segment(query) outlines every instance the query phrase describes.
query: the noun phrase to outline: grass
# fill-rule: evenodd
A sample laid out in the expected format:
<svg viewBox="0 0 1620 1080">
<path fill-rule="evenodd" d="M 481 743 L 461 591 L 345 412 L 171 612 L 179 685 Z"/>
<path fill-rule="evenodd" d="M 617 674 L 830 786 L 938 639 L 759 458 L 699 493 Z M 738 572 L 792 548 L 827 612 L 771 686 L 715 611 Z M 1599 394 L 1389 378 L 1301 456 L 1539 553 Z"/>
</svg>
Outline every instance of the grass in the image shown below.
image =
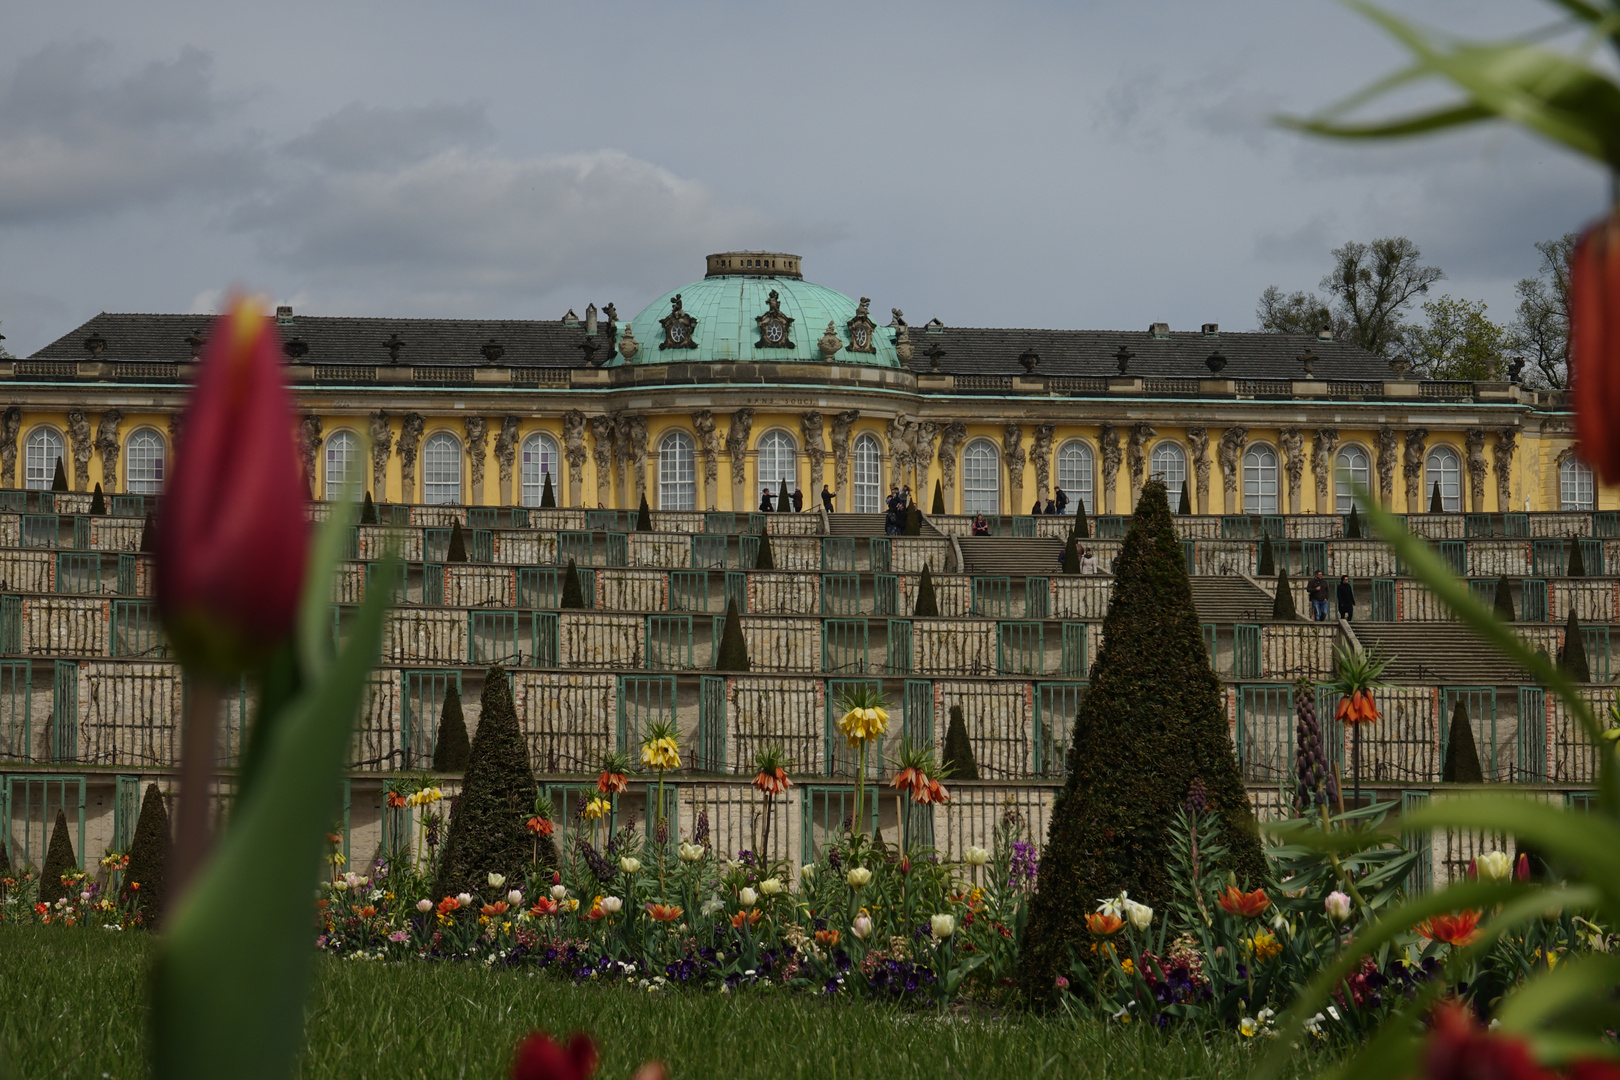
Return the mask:
<svg viewBox="0 0 1620 1080">
<path fill-rule="evenodd" d="M 311 999 L 301 1076 L 399 1080 L 502 1077 L 517 1039 L 536 1026 L 559 1033 L 584 1027 L 602 1048 L 602 1080 L 620 1080 L 647 1058 L 666 1060 L 673 1078 L 881 1077 L 885 1080 L 958 1077 L 1233 1078 L 1248 1074 L 1255 1054 L 1233 1036 L 1208 1039 L 1070 1019 L 1017 1014 L 979 1019 L 900 1010 L 859 1002 L 764 994 L 671 993 L 652 995 L 623 986 L 575 986 L 525 972 L 454 965 L 389 965 L 360 961 L 322 960 Z M 144 972 L 153 950 L 146 935 L 0 926 L 0 1077 L 136 1078 L 144 1072 Z"/>
</svg>

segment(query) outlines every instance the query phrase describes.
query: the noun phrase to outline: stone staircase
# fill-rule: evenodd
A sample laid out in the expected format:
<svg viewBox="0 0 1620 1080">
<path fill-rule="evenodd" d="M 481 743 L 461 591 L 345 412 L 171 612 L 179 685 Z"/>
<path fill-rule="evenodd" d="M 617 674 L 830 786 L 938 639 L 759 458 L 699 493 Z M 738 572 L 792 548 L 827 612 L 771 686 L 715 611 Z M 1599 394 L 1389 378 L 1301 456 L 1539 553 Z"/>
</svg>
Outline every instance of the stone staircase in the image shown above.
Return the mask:
<svg viewBox="0 0 1620 1080">
<path fill-rule="evenodd" d="M 1529 682 L 1529 676 L 1509 663 L 1464 626 L 1454 624 L 1356 623 L 1352 628 L 1365 649 L 1380 648 L 1385 656 L 1394 657 L 1383 679 L 1392 683 L 1429 683 L 1495 685 Z"/>
<path fill-rule="evenodd" d="M 884 513 L 833 513 L 828 516 L 831 536 L 840 537 L 884 537 Z M 924 516 L 919 535 L 935 537 L 943 535 Z"/>
<path fill-rule="evenodd" d="M 1194 604 L 1201 622 L 1230 623 L 1238 622 L 1247 623 L 1270 622 L 1274 597 L 1241 576 L 1199 576 L 1190 579 Z"/>
<path fill-rule="evenodd" d="M 1020 575 L 1053 576 L 1061 573 L 1059 561 L 1063 548 L 1063 540 L 1054 538 L 961 537 L 958 539 L 964 562 L 964 573 L 985 576 Z"/>
</svg>

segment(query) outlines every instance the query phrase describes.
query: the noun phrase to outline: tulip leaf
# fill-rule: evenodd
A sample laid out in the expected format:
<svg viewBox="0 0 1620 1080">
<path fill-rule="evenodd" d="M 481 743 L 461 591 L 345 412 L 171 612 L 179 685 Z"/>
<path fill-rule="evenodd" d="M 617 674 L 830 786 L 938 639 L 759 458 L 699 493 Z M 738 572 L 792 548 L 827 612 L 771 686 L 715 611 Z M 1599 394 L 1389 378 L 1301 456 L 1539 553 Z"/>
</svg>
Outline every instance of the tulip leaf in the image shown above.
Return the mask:
<svg viewBox="0 0 1620 1080">
<path fill-rule="evenodd" d="M 1620 1007 L 1612 998 L 1610 991 L 1620 983 L 1620 957 L 1602 953 L 1593 953 L 1586 956 L 1563 960 L 1558 966 L 1528 981 L 1503 1001 L 1497 1013 L 1503 1031 L 1512 1034 L 1535 1035 L 1539 1029 L 1556 1028 L 1559 1014 L 1598 1008 L 1609 1015 L 1607 1022 L 1594 1026 L 1599 1029 L 1613 1028 L 1620 1017 Z"/>
<path fill-rule="evenodd" d="M 371 670 L 378 660 L 388 604 L 387 592 L 378 590 L 361 606 L 345 645 L 318 679 L 305 679 L 303 691 L 264 734 L 257 781 L 240 802 L 222 845 L 174 911 L 153 974 L 153 1058 L 155 1074 L 167 1078 L 266 1078 L 290 1076 L 296 1061 L 314 948 L 311 938 L 312 903 L 354 724 Z M 319 587 L 330 588 L 330 565 Z"/>
</svg>

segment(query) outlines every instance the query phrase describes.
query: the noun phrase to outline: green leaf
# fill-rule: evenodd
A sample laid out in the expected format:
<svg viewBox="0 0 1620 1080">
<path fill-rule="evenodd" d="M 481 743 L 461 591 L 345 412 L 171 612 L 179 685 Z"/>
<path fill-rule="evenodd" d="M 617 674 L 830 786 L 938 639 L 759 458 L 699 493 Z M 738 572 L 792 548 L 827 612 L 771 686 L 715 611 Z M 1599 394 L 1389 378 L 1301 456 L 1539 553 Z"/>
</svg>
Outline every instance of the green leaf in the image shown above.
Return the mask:
<svg viewBox="0 0 1620 1080">
<path fill-rule="evenodd" d="M 286 710 L 265 737 L 259 780 L 238 807 L 230 832 L 172 916 L 153 974 L 153 1072 L 166 1078 L 268 1078 L 289 1076 L 295 1064 L 314 949 L 311 934 L 312 905 L 355 716 L 361 704 L 369 672 L 377 662 L 388 604 L 387 592 L 380 590 L 365 600 L 344 649 Z"/>
<path fill-rule="evenodd" d="M 1535 978 L 1527 981 L 1504 1000 L 1496 1015 L 1505 1033 L 1535 1036 L 1544 1030 L 1558 1028 L 1557 1019 L 1560 1013 L 1578 1010 L 1584 1012 L 1590 1007 L 1597 1006 L 1612 1017 L 1620 1015 L 1620 1009 L 1612 998 L 1612 989 L 1620 983 L 1620 958 L 1600 952 L 1562 961 L 1558 966 Z M 1596 1026 L 1596 1030 L 1615 1026 L 1612 1018 L 1607 1024 Z"/>
</svg>

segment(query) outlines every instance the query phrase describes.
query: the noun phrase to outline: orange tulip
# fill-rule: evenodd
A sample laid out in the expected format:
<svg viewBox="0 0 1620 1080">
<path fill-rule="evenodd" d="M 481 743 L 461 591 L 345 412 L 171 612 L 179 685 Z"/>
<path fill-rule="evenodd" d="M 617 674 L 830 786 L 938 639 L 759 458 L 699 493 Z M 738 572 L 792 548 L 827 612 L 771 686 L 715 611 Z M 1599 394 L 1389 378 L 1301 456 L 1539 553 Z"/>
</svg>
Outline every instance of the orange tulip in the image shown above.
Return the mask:
<svg viewBox="0 0 1620 1080">
<path fill-rule="evenodd" d="M 1246 917 L 1259 917 L 1270 905 L 1270 901 L 1263 889 L 1257 889 L 1245 894 L 1235 887 L 1230 886 L 1219 895 L 1218 902 L 1221 908 L 1230 914 Z"/>
<path fill-rule="evenodd" d="M 731 923 L 734 928 L 740 929 L 745 925 L 756 926 L 763 917 L 762 909 L 755 908 L 747 911 L 739 911 L 732 916 Z"/>
<path fill-rule="evenodd" d="M 493 904 L 487 904 L 482 907 L 482 915 L 489 917 L 495 917 L 504 914 L 508 909 L 508 904 L 504 901 L 498 901 Z"/>
<path fill-rule="evenodd" d="M 1419 934 L 1428 939 L 1459 947 L 1470 945 L 1481 936 L 1478 927 L 1482 913 L 1472 910 L 1466 910 L 1454 915 L 1438 915 L 1422 922 L 1415 928 Z"/>
<path fill-rule="evenodd" d="M 1575 413 L 1575 427 L 1579 453 L 1605 485 L 1620 482 L 1620 438 L 1613 421 L 1620 408 L 1620 299 L 1615 295 L 1620 286 L 1620 215 L 1613 214 L 1588 228 L 1577 241 L 1572 257 L 1569 282 L 1570 327 L 1569 344 L 1569 377 Z"/>
<path fill-rule="evenodd" d="M 599 776 L 597 783 L 598 790 L 604 794 L 621 793 L 627 791 L 628 781 L 624 774 L 607 771 L 602 771 Z"/>
<path fill-rule="evenodd" d="M 359 918 L 365 919 L 377 916 L 377 907 L 368 905 L 359 909 L 356 913 Z"/>
<path fill-rule="evenodd" d="M 559 910 L 559 904 L 547 897 L 540 897 L 530 909 L 530 914 L 535 917 L 544 917 L 555 916 Z"/>
<path fill-rule="evenodd" d="M 1087 929 L 1096 936 L 1109 936 L 1120 930 L 1124 925 L 1123 920 L 1117 916 L 1098 912 L 1089 914 L 1086 919 Z"/>
<path fill-rule="evenodd" d="M 461 906 L 456 897 L 452 896 L 447 896 L 437 904 L 437 913 L 441 916 L 446 916 L 454 912 Z"/>
<path fill-rule="evenodd" d="M 841 931 L 834 929 L 822 929 L 815 932 L 814 939 L 818 944 L 828 948 L 836 948 L 841 940 Z"/>
<path fill-rule="evenodd" d="M 684 910 L 678 906 L 650 903 L 645 905 L 645 909 L 651 918 L 659 922 L 673 922 L 681 918 Z"/>
<path fill-rule="evenodd" d="M 752 785 L 765 794 L 783 794 L 793 785 L 786 775 L 785 769 L 778 767 L 771 771 L 760 771 L 752 781 Z"/>
</svg>

